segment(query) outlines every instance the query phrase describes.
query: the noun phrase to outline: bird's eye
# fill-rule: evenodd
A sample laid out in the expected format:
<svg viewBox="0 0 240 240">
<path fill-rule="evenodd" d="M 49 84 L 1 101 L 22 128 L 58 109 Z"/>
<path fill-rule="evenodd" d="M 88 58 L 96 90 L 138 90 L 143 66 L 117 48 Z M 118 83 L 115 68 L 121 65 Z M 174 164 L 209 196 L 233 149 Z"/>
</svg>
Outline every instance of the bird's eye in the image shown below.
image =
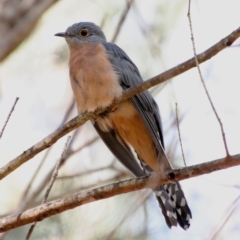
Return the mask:
<svg viewBox="0 0 240 240">
<path fill-rule="evenodd" d="M 89 31 L 86 29 L 81 29 L 80 32 L 80 36 L 85 37 L 87 37 L 89 35 Z"/>
</svg>

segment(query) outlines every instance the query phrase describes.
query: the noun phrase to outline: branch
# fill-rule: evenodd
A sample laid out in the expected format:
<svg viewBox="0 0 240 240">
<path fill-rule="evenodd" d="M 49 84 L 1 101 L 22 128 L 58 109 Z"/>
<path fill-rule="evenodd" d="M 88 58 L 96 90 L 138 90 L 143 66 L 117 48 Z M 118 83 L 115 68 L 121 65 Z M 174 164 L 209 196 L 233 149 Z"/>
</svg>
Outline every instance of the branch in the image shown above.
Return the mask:
<svg viewBox="0 0 240 240">
<path fill-rule="evenodd" d="M 9 121 L 12 114 L 19 99 L 19 98 L 18 96 L 15 100 L 13 105 L 9 113 L 4 125 L 3 125 L 2 129 L 0 133 L 0 139 L 1 139 L 5 129 Z"/>
<path fill-rule="evenodd" d="M 49 183 L 48 182 L 48 186 L 44 195 L 44 197 L 41 203 L 41 205 L 45 204 L 47 200 L 54 183 L 55 182 L 58 175 L 58 171 L 59 171 L 60 164 L 63 160 L 66 152 L 69 141 L 71 137 L 72 136 L 68 136 L 63 150 L 62 153 L 61 157 L 57 162 L 53 172 Z M 26 239 L 27 240 L 29 240 L 35 227 L 37 223 L 36 220 L 31 226 L 27 234 Z"/>
<path fill-rule="evenodd" d="M 190 166 L 186 168 L 179 169 L 168 172 L 162 176 L 160 176 L 156 173 L 150 176 L 141 177 L 123 181 L 111 184 L 91 190 L 71 195 L 65 198 L 50 202 L 37 207 L 18 214 L 7 217 L 0 219 L 0 232 L 2 232 L 18 227 L 28 224 L 35 221 L 40 221 L 48 217 L 85 204 L 96 201 L 111 197 L 116 195 L 131 192 L 137 190 L 156 187 L 156 185 L 165 184 L 175 181 L 186 179 L 219 170 L 240 165 L 240 154 L 196 165 Z"/>
<path fill-rule="evenodd" d="M 125 21 L 131 7 L 134 1 L 135 0 L 129 0 L 126 5 L 126 7 L 124 11 L 123 11 L 117 26 L 116 25 L 116 29 L 113 37 L 111 41 L 112 42 L 114 43 L 116 40 L 118 36 L 122 26 L 124 22 Z"/>
<path fill-rule="evenodd" d="M 27 194 L 23 195 L 23 198 L 22 198 L 18 207 L 15 212 L 19 212 L 24 210 L 29 207 L 30 203 L 35 199 L 36 199 L 45 187 L 50 179 L 54 170 L 54 166 L 53 168 L 49 169 L 45 176 L 37 187 L 33 190 L 29 196 Z M 71 138 L 71 140 L 69 144 L 69 147 L 66 153 L 65 152 L 65 156 L 62 160 L 61 158 L 60 167 L 61 168 L 62 168 L 66 162 L 67 159 L 70 159 L 70 156 L 80 151 L 94 142 L 94 139 L 98 139 L 99 137 L 98 138 L 94 138 L 91 140 L 85 143 L 75 151 L 69 149 L 73 142 L 74 137 L 75 138 L 77 132 L 76 130 L 74 134 Z M 55 179 L 58 180 L 58 179 L 59 178 Z"/>
<path fill-rule="evenodd" d="M 82 125 L 87 121 L 92 118 L 96 118 L 98 114 L 102 113 L 108 110 L 108 107 L 103 109 L 99 109 L 95 112 L 89 112 L 79 115 L 68 122 L 62 126 L 57 130 L 49 135 L 41 141 L 27 150 L 4 166 L 0 170 L 0 179 L 2 179 L 20 166 L 27 161 L 40 152 L 54 144 L 58 139 L 75 129 Z M 154 77 L 144 82 L 126 90 L 123 94 L 122 97 L 116 100 L 111 104 L 110 108 L 123 101 L 151 87 L 163 82 L 180 74 L 196 66 L 195 58 L 191 58 L 191 59 L 178 65 L 177 66 L 166 71 L 161 74 Z M 205 51 L 197 56 L 199 63 L 203 63 L 227 47 L 232 45 L 235 40 L 240 37 L 240 27 L 229 35 Z"/>
<path fill-rule="evenodd" d="M 0 1 L 0 36 L 1 34 L 0 43 L 0 61 L 2 61 L 13 51 L 17 48 L 26 37 L 28 37 L 36 25 L 39 19 L 43 13 L 58 0 L 46 0 L 38 1 L 40 0 L 24 1 L 20 1 L 16 4 L 16 0 L 8 0 L 6 1 Z"/>
</svg>

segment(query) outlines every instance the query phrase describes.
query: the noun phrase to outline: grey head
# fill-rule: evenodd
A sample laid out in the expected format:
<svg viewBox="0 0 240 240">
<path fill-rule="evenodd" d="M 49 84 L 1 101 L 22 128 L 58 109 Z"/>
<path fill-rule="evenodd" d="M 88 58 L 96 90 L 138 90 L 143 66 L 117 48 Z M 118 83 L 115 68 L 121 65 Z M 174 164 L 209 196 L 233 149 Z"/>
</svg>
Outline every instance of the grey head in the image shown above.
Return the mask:
<svg viewBox="0 0 240 240">
<path fill-rule="evenodd" d="M 69 45 L 72 45 L 86 43 L 97 43 L 106 42 L 106 38 L 103 32 L 100 27 L 91 22 L 79 22 L 81 23 L 76 23 L 69 27 L 67 29 L 65 32 L 63 32 L 55 34 L 55 36 L 64 37 Z"/>
</svg>

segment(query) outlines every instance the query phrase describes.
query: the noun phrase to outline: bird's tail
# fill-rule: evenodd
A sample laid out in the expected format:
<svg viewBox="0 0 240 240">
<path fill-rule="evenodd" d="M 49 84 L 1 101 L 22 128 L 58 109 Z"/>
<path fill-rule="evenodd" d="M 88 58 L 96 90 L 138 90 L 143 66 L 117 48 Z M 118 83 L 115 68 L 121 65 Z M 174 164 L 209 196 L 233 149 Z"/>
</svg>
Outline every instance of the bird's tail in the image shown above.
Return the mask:
<svg viewBox="0 0 240 240">
<path fill-rule="evenodd" d="M 173 226 L 177 226 L 178 224 L 185 230 L 187 230 L 190 226 L 190 220 L 192 217 L 191 211 L 188 205 L 182 189 L 179 182 L 174 182 L 176 183 L 171 183 L 159 186 L 158 185 L 155 189 L 154 187 L 154 192 L 158 201 L 166 222 L 169 228 Z M 153 171 L 144 161 L 140 161 L 142 167 L 144 171 L 147 175 L 152 175 Z"/>
<path fill-rule="evenodd" d="M 189 207 L 188 206 L 187 201 L 181 188 L 180 184 L 177 181 L 176 183 L 172 183 L 157 187 L 154 191 L 160 206 L 166 222 L 169 228 L 173 226 L 177 226 L 178 223 L 184 230 L 185 230 L 189 228 L 190 224 L 190 220 L 192 217 L 191 211 Z"/>
</svg>

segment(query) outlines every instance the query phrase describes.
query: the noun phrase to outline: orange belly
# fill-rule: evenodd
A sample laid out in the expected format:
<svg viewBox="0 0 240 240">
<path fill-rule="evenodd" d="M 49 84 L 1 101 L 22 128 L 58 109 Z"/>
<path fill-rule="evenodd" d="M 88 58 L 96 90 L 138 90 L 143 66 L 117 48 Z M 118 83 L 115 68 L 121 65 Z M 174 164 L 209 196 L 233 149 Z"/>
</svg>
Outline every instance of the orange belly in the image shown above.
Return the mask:
<svg viewBox="0 0 240 240">
<path fill-rule="evenodd" d="M 117 131 L 120 136 L 125 142 L 133 147 L 137 154 L 139 158 L 145 161 L 153 170 L 157 171 L 159 168 L 157 158 L 157 154 L 156 149 L 150 135 L 147 130 L 137 112 L 132 103 L 128 100 L 118 105 L 116 110 L 108 115 L 110 121 L 113 128 Z"/>
</svg>

